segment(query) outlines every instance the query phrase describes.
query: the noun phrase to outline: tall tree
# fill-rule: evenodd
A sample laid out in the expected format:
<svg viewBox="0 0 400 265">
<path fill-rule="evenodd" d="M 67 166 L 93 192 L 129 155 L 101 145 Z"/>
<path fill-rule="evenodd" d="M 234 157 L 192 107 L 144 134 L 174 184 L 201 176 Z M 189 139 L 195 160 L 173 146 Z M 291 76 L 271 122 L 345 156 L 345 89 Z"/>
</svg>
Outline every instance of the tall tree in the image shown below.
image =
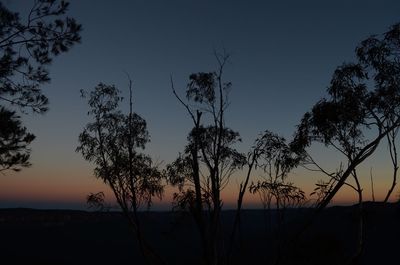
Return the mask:
<svg viewBox="0 0 400 265">
<path fill-rule="evenodd" d="M 379 99 L 376 100 L 382 114 L 385 118 L 381 126 L 385 128 L 390 128 L 394 126 L 397 128 L 390 131 L 387 135 L 388 148 L 393 168 L 392 182 L 384 199 L 384 203 L 388 201 L 397 183 L 397 175 L 398 167 L 396 143 L 398 131 L 396 123 L 400 114 L 398 105 L 400 98 L 399 93 L 400 87 L 399 83 L 400 79 L 400 24 L 394 24 L 388 31 L 381 35 L 375 35 L 368 38 L 362 42 L 356 50 L 359 60 L 365 67 L 368 71 L 373 73 L 373 77 L 377 87 L 379 87 Z"/>
<path fill-rule="evenodd" d="M 225 245 L 222 233 L 221 220 L 222 199 L 221 192 L 228 182 L 231 175 L 245 164 L 245 157 L 234 148 L 234 144 L 241 140 L 238 133 L 225 125 L 225 112 L 229 104 L 228 95 L 232 84 L 223 80 L 223 70 L 230 56 L 225 53 L 221 54 L 214 53 L 218 63 L 218 69 L 214 72 L 202 72 L 190 75 L 186 91 L 186 102 L 178 95 L 171 80 L 173 92 L 179 101 L 185 108 L 192 120 L 194 126 L 188 137 L 189 142 L 185 149 L 184 153 L 180 155 L 178 159 L 167 167 L 167 173 L 171 184 L 179 187 L 179 192 L 174 195 L 175 203 L 191 212 L 199 230 L 202 242 L 204 260 L 208 264 L 223 264 L 226 258 Z"/>
<path fill-rule="evenodd" d="M 266 198 L 267 207 L 270 207 L 270 203 L 274 200 L 278 214 L 278 226 L 281 222 L 283 217 L 280 211 L 288 207 L 295 207 L 302 203 L 305 199 L 305 195 L 303 191 L 292 183 L 288 181 L 289 173 L 300 163 L 300 157 L 295 154 L 290 148 L 286 142 L 285 138 L 279 136 L 267 130 L 264 135 L 260 138 L 263 142 L 263 152 L 261 153 L 257 162 L 257 166 L 261 168 L 264 174 L 262 175 L 263 179 L 256 182 L 253 182 L 249 188 L 252 193 L 260 193 L 262 198 Z"/>
<path fill-rule="evenodd" d="M 395 141 L 400 124 L 400 24 L 396 24 L 383 34 L 379 36 L 373 36 L 361 42 L 356 50 L 357 62 L 344 64 L 336 69 L 327 91 L 329 96 L 321 100 L 308 112 L 303 117 L 291 147 L 303 156 L 304 160 L 313 166 L 313 170 L 319 170 L 329 177 L 328 181 L 318 185 L 317 189 L 324 191 L 317 205 L 317 212 L 323 210 L 342 187 L 347 184 L 357 192 L 359 205 L 359 218 L 358 245 L 351 262 L 358 260 L 362 252 L 364 244 L 363 236 L 364 224 L 362 210 L 363 197 L 362 193 L 363 189 L 358 174 L 358 167 L 369 157 L 373 154 L 384 138 L 388 138 L 389 150 L 394 170 L 393 175 L 393 180 L 385 199 L 387 201 L 396 184 L 397 170 L 397 157 Z M 342 154 L 344 162 L 342 161 L 335 172 L 329 172 L 321 167 L 309 154 L 305 149 L 314 142 L 320 142 Z M 349 178 L 353 178 L 355 185 L 348 183 Z"/>
<path fill-rule="evenodd" d="M 30 152 L 29 145 L 34 138 L 21 123 L 17 110 L 26 113 L 30 111 L 38 113 L 43 113 L 47 111 L 48 99 L 42 92 L 40 86 L 50 81 L 48 67 L 54 57 L 69 50 L 72 46 L 80 41 L 81 26 L 73 18 L 65 17 L 69 5 L 68 1 L 46 0 L 35 0 L 28 14 L 26 19 L 22 19 L 19 14 L 9 10 L 0 1 L 0 105 L 0 164 L 1 170 L 13 169 L 17 170 L 30 165 L 29 160 Z"/>
<path fill-rule="evenodd" d="M 93 122 L 88 123 L 83 131 L 79 136 L 79 145 L 75 151 L 82 153 L 84 158 L 95 165 L 94 174 L 111 188 L 120 207 L 130 226 L 135 234 L 144 258 L 148 264 L 162 264 L 162 261 L 145 240 L 138 212 L 141 207 L 146 207 L 150 208 L 154 197 L 161 198 L 163 193 L 162 176 L 150 157 L 139 152 L 139 149 L 144 149 L 149 140 L 149 136 L 146 126 L 146 121 L 132 110 L 132 88 L 130 82 L 130 109 L 128 114 L 122 113 L 118 108 L 121 101 L 120 92 L 116 87 L 100 83 L 89 93 L 82 91 L 82 97 L 87 98 L 90 109 L 88 115 L 93 118 Z"/>
<path fill-rule="evenodd" d="M 275 203 L 276 211 L 276 241 L 274 247 L 277 247 L 274 251 L 275 255 L 273 264 L 278 264 L 282 256 L 282 247 L 290 237 L 282 236 L 284 229 L 284 222 L 285 210 L 288 208 L 294 208 L 303 205 L 306 199 L 305 194 L 302 190 L 293 183 L 288 181 L 289 174 L 299 163 L 301 158 L 292 151 L 284 138 L 277 135 L 267 130 L 260 139 L 263 144 L 263 148 L 256 165 L 260 167 L 263 173 L 259 175 L 262 179 L 252 183 L 249 188 L 250 192 L 259 194 L 263 204 L 264 210 L 267 210 L 271 221 L 271 204 Z"/>
<path fill-rule="evenodd" d="M 299 126 L 294 140 L 291 145 L 293 149 L 300 153 L 319 169 L 321 169 L 307 152 L 306 148 L 314 142 L 319 142 L 334 149 L 343 155 L 347 162 L 341 165 L 336 172 L 326 174 L 332 179 L 324 197 L 317 206 L 318 211 L 324 209 L 336 194 L 347 182 L 349 177 L 356 177 L 356 168 L 372 155 L 383 139 L 392 135 L 396 132 L 400 125 L 400 88 L 399 84 L 400 72 L 399 62 L 400 58 L 400 24 L 396 24 L 381 36 L 374 36 L 364 41 L 356 48 L 358 62 L 344 64 L 336 69 L 328 90 L 328 97 L 321 100 L 308 112 L 304 116 Z"/>
</svg>

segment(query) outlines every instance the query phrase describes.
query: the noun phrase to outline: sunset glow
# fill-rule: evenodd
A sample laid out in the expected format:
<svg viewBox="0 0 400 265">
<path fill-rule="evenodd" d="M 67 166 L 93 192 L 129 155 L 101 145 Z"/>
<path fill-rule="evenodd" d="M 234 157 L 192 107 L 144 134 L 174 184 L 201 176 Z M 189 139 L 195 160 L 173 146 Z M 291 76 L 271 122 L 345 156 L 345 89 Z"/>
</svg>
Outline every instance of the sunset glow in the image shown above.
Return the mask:
<svg viewBox="0 0 400 265">
<path fill-rule="evenodd" d="M 51 84 L 43 85 L 43 91 L 50 99 L 49 111 L 43 115 L 21 115 L 25 125 L 37 138 L 30 146 L 32 150 L 31 159 L 32 166 L 16 173 L 9 171 L 0 176 L 0 207 L 43 207 L 47 203 L 53 207 L 68 205 L 73 208 L 86 209 L 86 196 L 92 192 L 105 191 L 107 201 L 114 205 L 114 196 L 107 186 L 93 176 L 93 166 L 74 151 L 78 145 L 78 136 L 88 121 L 86 103 L 80 97 L 79 89 L 91 89 L 100 82 L 116 85 L 127 99 L 128 83 L 125 72 L 133 78 L 133 99 L 134 111 L 140 114 L 147 122 L 151 140 L 144 151 L 160 164 L 161 170 L 184 150 L 188 133 L 192 126 L 190 118 L 171 92 L 170 77 L 174 79 L 178 92 L 183 95 L 190 73 L 202 71 L 212 71 L 216 68 L 212 51 L 221 47 L 232 53 L 232 58 L 225 71 L 225 80 L 232 82 L 229 107 L 226 113 L 226 125 L 239 132 L 243 141 L 236 146 L 240 152 L 247 153 L 259 133 L 267 129 L 277 133 L 290 140 L 303 114 L 325 95 L 334 69 L 345 61 L 351 61 L 354 57 L 354 47 L 364 38 L 374 33 L 384 32 L 387 27 L 398 20 L 398 3 L 392 2 L 386 6 L 371 2 L 358 10 L 358 5 L 342 1 L 338 3 L 322 3 L 315 1 L 309 6 L 293 2 L 290 9 L 286 4 L 261 2 L 247 4 L 237 1 L 232 5 L 217 3 L 210 9 L 200 3 L 180 1 L 180 5 L 163 2 L 156 8 L 147 2 L 121 1 L 119 5 L 106 1 L 96 1 L 96 13 L 90 1 L 71 1 L 70 15 L 83 24 L 82 43 L 56 58 L 50 67 Z M 364 189 L 363 194 L 365 200 L 373 200 L 370 173 L 372 168 L 375 198 L 382 201 L 390 185 L 392 170 L 385 141 L 380 148 L 359 170 Z M 314 190 L 317 180 L 327 178 L 301 168 L 294 171 L 289 179 L 303 189 L 307 196 Z M 235 207 L 240 183 L 246 171 L 236 172 L 223 192 L 223 204 L 226 209 Z M 333 172 L 342 162 L 338 156 L 329 154 L 332 150 L 317 147 L 313 153 Z M 331 205 L 356 203 L 357 194 L 349 188 L 344 188 L 335 197 Z M 170 210 L 174 188 L 166 187 L 163 200 L 155 203 L 155 210 Z M 257 194 L 246 193 L 244 206 L 250 208 L 263 207 Z M 25 1 L 6 1 L 14 11 L 26 12 Z M 392 201 L 398 198 L 398 186 L 391 197 Z M 123 103 L 123 112 L 129 108 L 126 99 Z M 254 174 L 251 181 L 259 180 L 259 175 Z"/>
</svg>

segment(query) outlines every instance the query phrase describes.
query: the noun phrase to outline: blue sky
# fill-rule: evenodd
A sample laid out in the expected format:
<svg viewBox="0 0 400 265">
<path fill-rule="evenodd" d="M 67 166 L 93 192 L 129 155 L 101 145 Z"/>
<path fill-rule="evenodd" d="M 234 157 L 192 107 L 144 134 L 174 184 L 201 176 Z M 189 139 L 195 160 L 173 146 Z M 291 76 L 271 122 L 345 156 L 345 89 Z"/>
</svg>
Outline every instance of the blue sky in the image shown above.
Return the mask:
<svg viewBox="0 0 400 265">
<path fill-rule="evenodd" d="M 38 137 L 32 147 L 32 168 L 2 177 L 0 187 L 1 201 L 17 201 L 20 206 L 31 206 L 35 199 L 52 202 L 63 201 L 48 190 L 56 190 L 70 201 L 75 196 L 79 197 L 76 201 L 83 201 L 86 194 L 102 186 L 91 175 L 91 166 L 75 152 L 78 136 L 87 122 L 85 102 L 79 96 L 79 89 L 91 89 L 100 82 L 112 84 L 127 92 L 128 84 L 125 72 L 129 73 L 134 83 L 134 110 L 147 120 L 151 139 L 146 151 L 159 161 L 171 162 L 183 148 L 191 123 L 182 106 L 178 104 L 171 91 L 169 79 L 172 74 L 177 89 L 183 92 L 190 73 L 217 69 L 212 50 L 225 48 L 231 55 L 231 60 L 225 71 L 225 79 L 233 83 L 231 95 L 231 106 L 227 114 L 227 124 L 241 134 L 244 142 L 237 147 L 246 152 L 259 132 L 269 129 L 290 139 L 302 115 L 318 100 L 324 95 L 334 69 L 342 63 L 353 59 L 356 45 L 371 34 L 384 32 L 389 26 L 399 21 L 400 1 L 394 1 L 172 1 L 83 1 L 73 0 L 68 13 L 83 25 L 82 43 L 54 60 L 50 70 L 52 81 L 43 87 L 50 100 L 50 111 L 44 115 L 24 116 L 25 125 Z M 12 10 L 26 10 L 30 1 L 4 1 Z M 68 190 L 75 190 L 67 197 Z"/>
</svg>

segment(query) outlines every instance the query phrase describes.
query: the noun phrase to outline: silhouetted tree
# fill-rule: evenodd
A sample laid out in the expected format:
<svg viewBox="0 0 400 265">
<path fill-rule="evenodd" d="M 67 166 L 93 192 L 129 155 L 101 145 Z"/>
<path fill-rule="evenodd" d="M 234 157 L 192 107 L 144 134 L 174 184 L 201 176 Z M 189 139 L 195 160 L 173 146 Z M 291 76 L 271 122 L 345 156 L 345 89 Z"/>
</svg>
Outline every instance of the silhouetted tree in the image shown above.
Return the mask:
<svg viewBox="0 0 400 265">
<path fill-rule="evenodd" d="M 230 241 L 228 256 L 231 257 L 237 231 L 240 231 L 241 210 L 244 196 L 247 189 L 252 172 L 257 169 L 261 169 L 266 173 L 271 180 L 273 174 L 277 188 L 279 181 L 279 184 L 282 189 L 278 193 L 278 189 L 275 189 L 275 194 L 283 199 L 278 201 L 278 207 L 292 203 L 296 200 L 290 200 L 291 195 L 294 199 L 294 194 L 288 194 L 290 193 L 288 189 L 283 189 L 284 185 L 288 188 L 290 187 L 295 188 L 292 183 L 286 183 L 286 178 L 289 171 L 299 163 L 301 157 L 297 157 L 289 148 L 285 142 L 284 138 L 278 136 L 266 130 L 260 137 L 256 139 L 251 151 L 247 154 L 247 171 L 246 176 L 240 184 L 236 212 L 232 231 Z M 269 208 L 272 200 L 272 193 L 266 192 L 265 188 L 267 187 L 267 179 L 264 181 L 260 181 L 256 184 L 252 183 L 249 190 L 253 193 L 258 192 L 262 199 L 264 207 L 265 206 Z M 301 194 L 304 198 L 304 193 L 299 189 L 297 189 L 299 195 Z M 285 197 L 284 191 L 287 193 Z M 275 171 L 273 172 L 273 167 Z"/>
<path fill-rule="evenodd" d="M 343 185 L 348 185 L 357 191 L 359 197 L 360 215 L 359 247 L 353 260 L 357 259 L 361 253 L 363 240 L 362 235 L 362 188 L 357 173 L 357 167 L 372 155 L 384 138 L 388 138 L 390 144 L 394 138 L 400 125 L 400 89 L 399 85 L 400 71 L 399 63 L 400 55 L 400 24 L 396 24 L 381 36 L 372 36 L 364 41 L 357 47 L 356 52 L 358 61 L 354 63 L 346 63 L 336 69 L 327 91 L 329 96 L 321 100 L 308 112 L 304 116 L 298 128 L 292 147 L 308 161 L 309 165 L 313 165 L 315 169 L 325 173 L 330 179 L 323 185 L 325 193 L 317 206 L 317 213 L 325 208 Z M 319 142 L 334 149 L 344 156 L 345 162 L 341 164 L 335 172 L 326 172 L 305 150 L 314 142 Z M 394 169 L 394 183 L 389 191 L 389 197 L 396 181 L 397 163 L 391 152 Z M 347 182 L 349 177 L 354 177 L 355 187 Z"/>
<path fill-rule="evenodd" d="M 306 199 L 305 194 L 300 188 L 296 187 L 293 183 L 288 181 L 289 174 L 293 168 L 297 166 L 302 159 L 292 151 L 284 138 L 277 135 L 267 130 L 261 138 L 263 145 L 263 150 L 260 154 L 256 165 L 261 169 L 264 174 L 262 175 L 263 179 L 252 183 L 249 188 L 251 193 L 258 193 L 263 203 L 264 210 L 267 209 L 271 219 L 271 208 L 272 204 L 275 204 L 277 217 L 276 245 L 277 247 L 275 259 L 275 265 L 278 261 L 281 254 L 281 246 L 283 243 L 283 239 L 281 236 L 284 220 L 284 216 L 286 208 L 294 208 L 302 205 Z"/>
<path fill-rule="evenodd" d="M 96 193 L 90 193 L 86 198 L 87 204 L 89 209 L 93 209 L 97 211 L 103 211 L 105 208 L 105 196 L 104 192 L 98 192 Z"/>
<path fill-rule="evenodd" d="M 22 167 L 26 167 L 30 165 L 29 160 L 29 150 L 28 146 L 34 138 L 34 135 L 27 132 L 26 128 L 22 126 L 18 116 L 16 115 L 15 111 L 11 111 L 4 108 L 5 107 L 0 107 L 0 172 L 10 169 L 15 171 L 19 171 Z"/>
<path fill-rule="evenodd" d="M 398 166 L 396 144 L 396 139 L 398 132 L 398 127 L 395 126 L 399 116 L 398 104 L 399 98 L 399 80 L 400 68 L 399 64 L 400 52 L 400 24 L 395 24 L 385 33 L 379 36 L 375 35 L 370 37 L 362 42 L 356 50 L 359 60 L 369 71 L 373 73 L 374 80 L 379 88 L 380 101 L 376 102 L 385 118 L 381 126 L 386 128 L 397 127 L 388 132 L 387 137 L 391 161 L 393 165 L 393 180 L 383 202 L 387 202 L 396 185 Z"/>
<path fill-rule="evenodd" d="M 47 111 L 48 98 L 41 92 L 40 85 L 50 82 L 48 67 L 54 57 L 69 50 L 72 46 L 80 41 L 80 35 L 81 27 L 73 18 L 65 17 L 69 3 L 65 1 L 49 0 L 35 0 L 26 19 L 21 18 L 19 14 L 8 10 L 0 1 L 0 102 L 1 106 L 0 113 L 0 166 L 2 171 L 8 169 L 19 170 L 23 167 L 29 166 L 30 149 L 28 147 L 29 143 L 34 139 L 33 135 L 27 132 L 26 128 L 22 126 L 20 119 L 13 107 L 23 112 L 32 111 L 38 113 L 42 113 Z"/>
<path fill-rule="evenodd" d="M 262 138 L 263 144 L 263 151 L 259 156 L 257 163 L 257 166 L 261 168 L 265 174 L 265 179 L 251 184 L 250 189 L 252 193 L 258 192 L 271 194 L 270 195 L 274 198 L 277 209 L 296 206 L 305 199 L 304 193 L 298 188 L 291 183 L 287 181 L 290 171 L 298 165 L 300 161 L 300 157 L 295 154 L 286 143 L 285 139 L 273 133 L 266 131 Z"/>
<path fill-rule="evenodd" d="M 384 199 L 385 204 L 388 201 L 394 190 L 397 184 L 397 175 L 399 167 L 398 164 L 397 144 L 396 143 L 399 128 L 397 128 L 389 133 L 388 132 L 387 139 L 388 143 L 389 147 L 388 146 L 391 161 L 392 163 L 393 168 L 393 172 L 392 183 Z"/>
<path fill-rule="evenodd" d="M 332 187 L 318 205 L 318 210 L 325 208 L 334 196 L 361 163 L 375 151 L 382 139 L 397 130 L 400 124 L 400 89 L 398 85 L 400 69 L 398 62 L 400 54 L 400 25 L 396 24 L 380 38 L 372 37 L 362 42 L 357 49 L 358 63 L 352 63 L 344 64 L 336 69 L 328 90 L 329 97 L 321 100 L 308 112 L 304 116 L 299 126 L 294 141 L 290 144 L 298 153 L 308 158 L 310 163 L 316 165 L 315 161 L 307 153 L 306 148 L 314 142 L 320 142 L 340 152 L 347 159 L 347 164 L 342 164 L 335 173 L 328 173 L 332 179 Z"/>
<path fill-rule="evenodd" d="M 257 167 L 257 163 L 259 158 L 265 150 L 264 145 L 265 147 L 264 135 L 256 140 L 251 150 L 247 155 L 247 162 L 246 160 L 247 171 L 245 179 L 240 183 L 237 203 L 235 216 L 231 234 L 230 238 L 229 247 L 227 255 L 229 260 L 232 258 L 233 250 L 235 239 L 237 232 L 239 232 L 239 238 L 241 238 L 241 214 L 244 196 L 247 190 L 248 185 L 253 171 Z"/>
<path fill-rule="evenodd" d="M 229 104 L 228 95 L 231 88 L 231 83 L 223 81 L 223 70 L 230 56 L 225 53 L 221 55 L 214 53 L 218 63 L 218 70 L 214 72 L 202 72 L 190 75 L 186 91 L 187 103 L 178 95 L 171 78 L 172 91 L 181 104 L 185 107 L 193 122 L 194 127 L 188 137 L 188 143 L 183 154 L 180 154 L 177 160 L 167 166 L 166 172 L 170 183 L 179 188 L 179 192 L 174 195 L 175 204 L 191 212 L 200 233 L 202 243 L 204 260 L 208 264 L 224 264 L 226 256 L 225 245 L 222 233 L 221 220 L 221 210 L 222 206 L 221 191 L 227 184 L 231 175 L 245 164 L 245 156 L 233 148 L 234 144 L 241 140 L 238 132 L 232 130 L 225 125 L 225 112 Z"/>
<path fill-rule="evenodd" d="M 154 166 L 150 157 L 139 152 L 138 149 L 144 149 L 146 144 L 149 140 L 149 135 L 146 126 L 146 121 L 132 110 L 132 84 L 130 81 L 130 110 L 128 114 L 123 114 L 118 108 L 121 101 L 120 92 L 116 87 L 100 83 L 89 93 L 82 91 L 82 97 L 87 98 L 90 109 L 88 115 L 93 118 L 93 122 L 87 124 L 84 130 L 79 136 L 80 145 L 75 149 L 81 153 L 85 159 L 95 164 L 94 174 L 111 188 L 117 201 L 135 234 L 138 240 L 141 251 L 146 261 L 150 264 L 161 264 L 162 262 L 145 240 L 138 214 L 139 209 L 144 206 L 150 209 L 154 196 L 161 199 L 163 192 L 162 177 L 156 166 Z"/>
</svg>

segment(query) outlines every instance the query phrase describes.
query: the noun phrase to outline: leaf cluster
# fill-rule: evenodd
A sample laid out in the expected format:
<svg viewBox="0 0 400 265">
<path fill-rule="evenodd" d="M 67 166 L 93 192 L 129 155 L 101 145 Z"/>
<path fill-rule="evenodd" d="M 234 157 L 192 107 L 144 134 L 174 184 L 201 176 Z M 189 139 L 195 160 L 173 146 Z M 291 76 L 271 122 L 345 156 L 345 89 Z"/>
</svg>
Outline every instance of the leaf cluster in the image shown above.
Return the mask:
<svg viewBox="0 0 400 265">
<path fill-rule="evenodd" d="M 101 179 L 113 189 L 119 203 L 130 209 L 131 206 L 138 207 L 142 205 L 151 206 L 153 196 L 161 198 L 163 191 L 163 187 L 161 183 L 162 176 L 157 167 L 152 165 L 152 159 L 148 156 L 141 153 L 136 149 L 144 149 L 146 143 L 149 142 L 149 135 L 147 129 L 146 121 L 136 113 L 123 114 L 118 108 L 122 98 L 119 96 L 120 92 L 114 85 L 107 85 L 100 83 L 94 90 L 89 93 L 83 91 L 82 96 L 87 98 L 90 108 L 88 115 L 92 116 L 94 121 L 87 124 L 84 130 L 79 136 L 80 144 L 75 151 L 82 153 L 83 157 L 96 165 L 95 171 L 95 176 Z"/>
<path fill-rule="evenodd" d="M 11 169 L 15 171 L 20 171 L 22 167 L 26 167 L 30 165 L 29 160 L 30 154 L 30 150 L 28 146 L 34 139 L 36 137 L 32 134 L 27 132 L 27 129 L 21 125 L 21 121 L 14 111 L 10 111 L 4 108 L 5 107 L 0 107 L 0 172 L 6 170 Z"/>
<path fill-rule="evenodd" d="M 348 157 L 353 157 L 367 144 L 371 141 L 366 138 L 367 132 L 374 128 L 380 133 L 386 133 L 399 125 L 400 103 L 400 89 L 399 85 L 400 71 L 400 48 L 399 43 L 400 27 L 398 23 L 382 36 L 372 36 L 360 43 L 356 50 L 357 63 L 346 63 L 336 69 L 333 75 L 330 85 L 327 90 L 328 96 L 315 104 L 311 110 L 305 114 L 299 126 L 292 144 L 293 149 L 300 153 L 314 141 L 320 142 L 328 146 L 333 146 Z"/>
<path fill-rule="evenodd" d="M 281 180 L 275 180 L 269 179 L 271 180 L 258 181 L 257 183 L 253 183 L 249 188 L 250 192 L 254 194 L 255 193 L 261 193 L 263 198 L 268 198 L 269 200 L 274 199 L 278 207 L 293 207 L 301 205 L 306 199 L 304 191 L 297 187 L 291 182 L 285 182 Z"/>
<path fill-rule="evenodd" d="M 22 19 L 19 14 L 11 11 L 0 1 L 0 100 L 1 114 L 0 139 L 1 144 L 0 151 L 2 170 L 8 169 L 19 170 L 30 165 L 29 160 L 30 154 L 29 143 L 35 138 L 23 126 L 13 109 L 17 107 L 23 114 L 29 110 L 38 113 L 45 113 L 48 109 L 48 98 L 43 94 L 40 86 L 50 81 L 48 67 L 55 56 L 68 51 L 71 47 L 80 42 L 80 34 L 82 27 L 72 18 L 66 16 L 69 3 L 65 1 L 49 0 L 35 0 L 26 20 Z"/>
<path fill-rule="evenodd" d="M 286 142 L 285 138 L 278 135 L 267 130 L 256 140 L 254 145 L 251 159 L 254 159 L 255 163 L 255 168 L 262 168 L 264 180 L 260 180 L 250 185 L 249 190 L 252 193 L 259 193 L 261 198 L 265 200 L 263 203 L 269 204 L 273 198 L 275 199 L 277 206 L 294 206 L 298 205 L 305 200 L 305 193 L 299 188 L 292 183 L 287 181 L 288 176 L 291 170 L 297 166 L 301 160 L 301 157 L 294 153 Z"/>
<path fill-rule="evenodd" d="M 47 67 L 52 61 L 53 57 L 66 52 L 73 46 L 81 40 L 80 34 L 82 27 L 74 19 L 65 16 L 68 9 L 69 3 L 65 1 L 47 0 L 36 0 L 28 15 L 27 22 L 23 22 L 18 13 L 15 13 L 9 10 L 0 2 L 0 99 L 4 100 L 23 109 L 31 109 L 32 111 L 41 113 L 47 111 L 48 98 L 41 91 L 39 86 L 50 81 L 49 73 Z"/>
</svg>

